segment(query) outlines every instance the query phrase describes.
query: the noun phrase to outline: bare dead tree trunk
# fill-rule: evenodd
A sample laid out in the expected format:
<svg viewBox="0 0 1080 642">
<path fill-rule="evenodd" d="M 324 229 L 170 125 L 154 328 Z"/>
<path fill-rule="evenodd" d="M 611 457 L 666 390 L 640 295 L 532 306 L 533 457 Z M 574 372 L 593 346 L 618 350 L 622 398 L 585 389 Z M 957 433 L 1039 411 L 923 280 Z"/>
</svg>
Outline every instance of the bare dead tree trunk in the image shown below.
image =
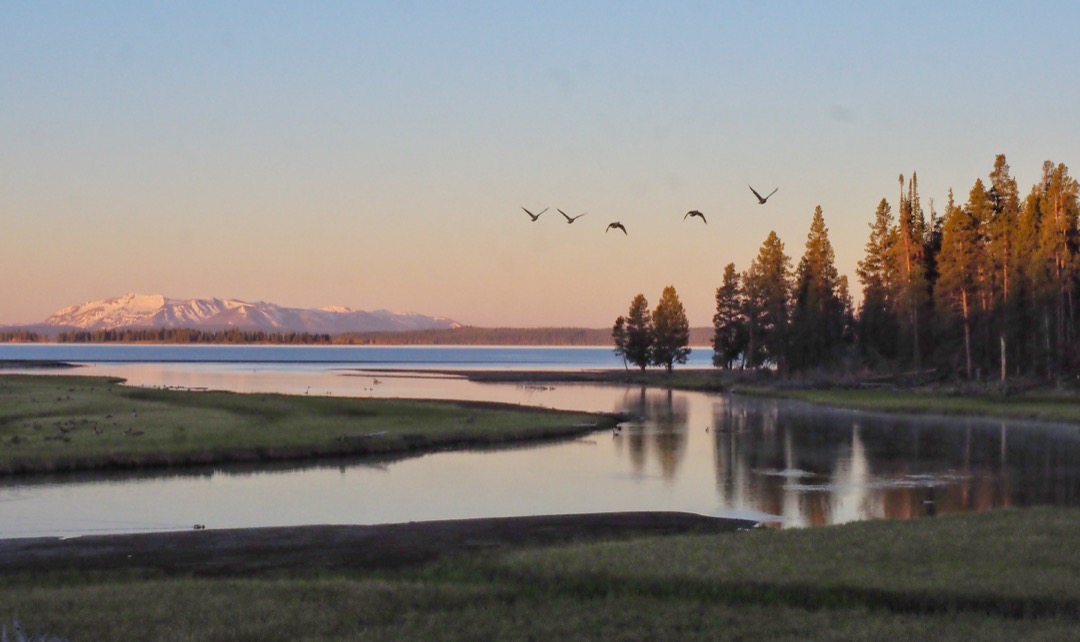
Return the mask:
<svg viewBox="0 0 1080 642">
<path fill-rule="evenodd" d="M 1006 382 L 1007 376 L 1006 342 L 1006 337 L 1004 333 L 999 336 L 1000 342 L 1000 379 L 1003 384 Z"/>
</svg>

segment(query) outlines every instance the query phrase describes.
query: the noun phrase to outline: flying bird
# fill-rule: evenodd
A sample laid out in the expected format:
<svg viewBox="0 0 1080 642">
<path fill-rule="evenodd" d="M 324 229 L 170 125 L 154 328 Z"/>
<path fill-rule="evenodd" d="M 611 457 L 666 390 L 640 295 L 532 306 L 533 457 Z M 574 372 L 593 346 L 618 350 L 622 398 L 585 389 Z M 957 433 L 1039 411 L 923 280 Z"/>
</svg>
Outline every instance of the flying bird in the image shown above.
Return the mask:
<svg viewBox="0 0 1080 642">
<path fill-rule="evenodd" d="M 530 217 L 534 223 L 543 213 L 547 211 L 548 207 L 538 213 L 534 214 L 527 209 L 523 207 L 522 208 Z"/>
<path fill-rule="evenodd" d="M 690 210 L 684 217 L 684 221 L 688 217 L 697 217 L 701 218 L 701 220 L 707 224 L 707 221 L 703 213 L 697 210 Z"/>
<path fill-rule="evenodd" d="M 571 217 L 561 210 L 557 208 L 557 209 L 566 219 L 568 224 L 572 224 L 575 220 L 587 214 L 587 212 L 578 215 L 573 217 Z"/>
<path fill-rule="evenodd" d="M 627 232 L 624 226 L 619 222 L 611 222 L 605 230 L 605 233 L 613 228 L 623 231 L 624 235 L 627 235 Z"/>
<path fill-rule="evenodd" d="M 776 187 L 768 196 L 762 197 L 753 187 L 748 185 L 748 186 L 757 198 L 759 203 L 760 204 L 764 205 L 769 198 L 779 190 Z"/>
</svg>

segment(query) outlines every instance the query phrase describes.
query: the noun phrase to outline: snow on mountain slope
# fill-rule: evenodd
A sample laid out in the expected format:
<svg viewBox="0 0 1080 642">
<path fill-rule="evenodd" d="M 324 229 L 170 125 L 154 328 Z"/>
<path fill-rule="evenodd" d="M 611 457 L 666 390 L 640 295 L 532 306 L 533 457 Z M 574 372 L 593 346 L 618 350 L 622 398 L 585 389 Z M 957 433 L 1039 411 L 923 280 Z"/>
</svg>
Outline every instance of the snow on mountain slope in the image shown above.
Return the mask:
<svg viewBox="0 0 1080 642">
<path fill-rule="evenodd" d="M 228 299 L 174 299 L 160 295 L 125 294 L 119 297 L 98 301 L 92 301 L 64 308 L 45 320 L 44 324 L 52 326 L 69 326 L 89 330 L 141 327 L 216 329 L 235 328 L 276 332 L 303 332 L 336 334 L 345 332 L 392 331 L 458 327 L 451 319 L 408 313 L 396 313 L 384 310 L 369 312 L 334 306 L 316 309 L 289 308 L 266 302 L 250 302 Z"/>
</svg>

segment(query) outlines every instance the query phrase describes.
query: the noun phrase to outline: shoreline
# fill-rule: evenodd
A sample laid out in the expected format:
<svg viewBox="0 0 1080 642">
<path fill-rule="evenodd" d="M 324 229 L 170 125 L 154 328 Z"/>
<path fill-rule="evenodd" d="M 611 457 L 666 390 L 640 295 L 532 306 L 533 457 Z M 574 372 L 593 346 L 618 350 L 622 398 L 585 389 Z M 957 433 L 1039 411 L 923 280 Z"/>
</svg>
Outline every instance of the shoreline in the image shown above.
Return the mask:
<svg viewBox="0 0 1080 642">
<path fill-rule="evenodd" d="M 209 577 L 249 576 L 266 573 L 394 570 L 420 566 L 446 556 L 479 551 L 492 552 L 506 549 L 649 536 L 728 533 L 755 527 L 755 521 L 678 512 L 619 512 L 441 520 L 371 525 L 317 525 L 228 529 L 197 529 L 154 533 L 87 535 L 69 538 L 44 537 L 0 539 L 0 575 L 65 573 L 77 568 L 80 573 L 131 571 Z"/>
</svg>

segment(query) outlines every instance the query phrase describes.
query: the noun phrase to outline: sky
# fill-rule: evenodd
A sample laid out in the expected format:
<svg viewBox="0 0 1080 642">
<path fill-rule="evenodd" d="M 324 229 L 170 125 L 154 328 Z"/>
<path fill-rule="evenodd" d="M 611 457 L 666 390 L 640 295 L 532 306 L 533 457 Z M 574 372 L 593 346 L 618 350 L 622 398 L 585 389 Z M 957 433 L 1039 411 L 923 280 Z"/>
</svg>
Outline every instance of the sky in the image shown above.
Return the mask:
<svg viewBox="0 0 1080 642">
<path fill-rule="evenodd" d="M 881 198 L 896 207 L 900 176 L 917 172 L 924 210 L 943 212 L 950 187 L 962 203 L 977 178 L 987 179 L 997 154 L 1005 154 L 1024 196 L 1040 175 L 1043 162 L 1080 163 L 1078 2 L 427 2 L 0 2 L 0 324 L 35 323 L 68 305 L 135 292 L 180 298 L 221 297 L 301 307 L 343 306 L 446 316 L 466 325 L 610 327 L 639 292 L 655 307 L 665 286 L 674 286 L 693 326 L 710 326 L 724 265 L 746 270 L 771 230 L 777 232 L 794 264 L 801 258 L 815 206 L 823 209 L 838 268 L 860 292 L 855 270 Z M 761 206 L 748 188 L 778 192 Z M 587 215 L 568 226 L 556 210 Z M 533 223 L 521 208 L 548 211 Z M 604 229 L 620 220 L 629 234 Z M 709 222 L 683 217 L 696 208 Z"/>
</svg>

